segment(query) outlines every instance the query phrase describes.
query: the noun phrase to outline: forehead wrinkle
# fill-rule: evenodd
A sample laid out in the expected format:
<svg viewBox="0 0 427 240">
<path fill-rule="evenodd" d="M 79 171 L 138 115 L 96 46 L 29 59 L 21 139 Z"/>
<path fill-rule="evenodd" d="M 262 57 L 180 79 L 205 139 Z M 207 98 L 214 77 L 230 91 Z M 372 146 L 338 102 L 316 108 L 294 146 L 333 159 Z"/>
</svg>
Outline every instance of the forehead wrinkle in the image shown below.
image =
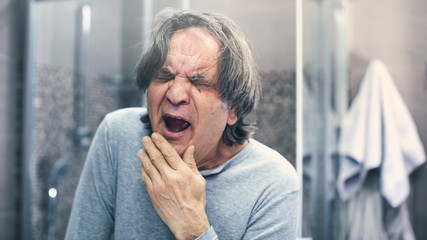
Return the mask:
<svg viewBox="0 0 427 240">
<path fill-rule="evenodd" d="M 217 58 L 214 58 L 207 60 L 202 59 L 203 55 L 201 55 L 195 60 L 195 64 L 193 64 L 193 68 L 191 70 L 191 74 L 197 74 L 200 72 L 204 74 L 204 75 L 210 70 L 214 68 L 218 65 Z M 202 62 L 202 66 L 198 67 L 198 68 L 196 67 L 198 62 Z M 203 61 L 207 63 L 203 65 Z"/>
<path fill-rule="evenodd" d="M 221 50 L 221 45 L 218 39 L 205 29 L 199 28 L 190 28 L 176 31 L 171 37 L 167 55 L 166 64 L 164 64 L 172 67 L 179 76 L 187 76 L 196 75 L 200 72 L 206 73 L 210 70 L 217 67 L 219 63 L 218 62 Z M 217 74 L 217 70 L 215 70 L 214 76 Z"/>
<path fill-rule="evenodd" d="M 204 75 L 210 70 L 216 68 L 218 64 L 217 58 L 211 58 L 211 60 L 203 59 L 203 54 L 198 56 L 192 56 L 194 60 L 185 59 L 181 59 L 177 60 L 176 55 L 178 54 L 174 54 L 170 53 L 165 62 L 164 67 L 170 70 L 171 72 L 183 77 L 186 75 L 190 76 L 195 75 L 201 73 Z M 215 75 L 217 71 L 216 69 Z"/>
<path fill-rule="evenodd" d="M 183 29 L 175 32 L 171 37 L 169 46 L 168 47 L 168 52 L 170 52 L 172 46 L 174 50 L 185 56 L 192 56 L 196 55 L 200 53 L 201 47 L 203 52 L 201 55 L 205 57 L 205 53 L 217 49 L 217 53 L 211 53 L 214 55 L 214 59 L 218 59 L 220 51 L 221 45 L 220 41 L 211 33 L 203 28 L 192 27 L 187 29 Z M 202 43 L 200 44 L 192 44 L 195 42 Z M 205 60 L 213 60 L 208 58 Z M 211 54 L 206 55 L 208 56 Z"/>
</svg>

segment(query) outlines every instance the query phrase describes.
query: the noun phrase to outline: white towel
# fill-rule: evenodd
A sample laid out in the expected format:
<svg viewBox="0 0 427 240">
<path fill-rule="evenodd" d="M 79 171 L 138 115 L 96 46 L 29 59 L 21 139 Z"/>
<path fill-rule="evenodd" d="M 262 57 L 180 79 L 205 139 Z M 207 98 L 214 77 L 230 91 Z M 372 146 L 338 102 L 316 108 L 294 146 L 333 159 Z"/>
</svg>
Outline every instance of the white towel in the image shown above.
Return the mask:
<svg viewBox="0 0 427 240">
<path fill-rule="evenodd" d="M 407 197 L 410 191 L 409 176 L 412 171 L 425 162 L 425 152 L 414 122 L 390 75 L 382 62 L 374 59 L 370 64 L 360 86 L 358 93 L 343 120 L 341 126 L 341 133 L 339 145 L 339 152 L 344 157 L 341 163 L 337 186 L 341 198 L 348 201 L 361 187 L 369 170 L 379 168 L 380 172 L 380 190 L 383 197 L 394 207 L 399 206 Z"/>
</svg>

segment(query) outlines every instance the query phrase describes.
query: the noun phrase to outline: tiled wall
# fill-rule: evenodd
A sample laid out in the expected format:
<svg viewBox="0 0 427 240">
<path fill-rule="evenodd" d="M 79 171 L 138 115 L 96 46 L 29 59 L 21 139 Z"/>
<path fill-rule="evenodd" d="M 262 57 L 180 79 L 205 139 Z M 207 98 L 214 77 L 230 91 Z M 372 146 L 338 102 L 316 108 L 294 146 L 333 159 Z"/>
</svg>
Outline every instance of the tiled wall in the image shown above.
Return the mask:
<svg viewBox="0 0 427 240">
<path fill-rule="evenodd" d="M 34 137 L 34 162 L 32 171 L 35 177 L 32 182 L 33 192 L 33 235 L 34 239 L 47 239 L 48 213 L 48 201 L 49 177 L 54 164 L 62 157 L 70 158 L 70 163 L 72 168 L 81 165 L 82 160 L 74 157 L 74 153 L 79 153 L 78 149 L 73 148 L 73 131 L 75 128 L 75 122 L 73 117 L 74 103 L 73 72 L 41 66 L 37 68 L 36 81 L 36 89 L 34 102 L 35 110 L 33 135 Z M 64 193 L 61 183 L 58 187 L 58 204 L 72 197 Z M 58 207 L 57 229 L 62 228 L 63 223 L 62 210 Z M 66 174 L 64 181 L 66 182 L 70 180 L 71 174 Z"/>
<path fill-rule="evenodd" d="M 276 71 L 262 72 L 261 75 L 263 91 L 261 100 L 257 110 L 257 126 L 258 130 L 254 137 L 258 140 L 262 142 L 276 150 L 284 156 L 295 166 L 295 154 L 296 144 L 295 137 L 296 125 L 295 80 L 295 74 L 293 70 Z"/>
<path fill-rule="evenodd" d="M 46 66 L 37 66 L 37 87 L 34 102 L 35 102 L 34 155 L 33 206 L 33 239 L 47 239 L 49 226 L 48 216 L 49 212 L 49 200 L 48 191 L 50 187 L 50 176 L 55 163 L 64 158 L 68 159 L 69 166 L 64 176 L 59 182 L 57 186 L 58 193 L 56 211 L 57 212 L 55 239 L 63 239 L 68 222 L 75 191 L 87 152 L 87 148 L 81 148 L 76 142 L 76 130 L 80 123 L 80 117 L 84 109 L 80 103 L 84 99 L 78 93 L 83 84 L 76 84 L 79 80 L 75 78 L 74 71 Z M 99 123 L 107 113 L 122 107 L 131 106 L 136 106 L 141 98 L 136 90 L 126 92 L 108 83 L 100 75 L 93 75 L 88 78 L 86 110 L 87 124 L 94 134 Z M 131 97 L 123 98 L 130 95 Z"/>
</svg>

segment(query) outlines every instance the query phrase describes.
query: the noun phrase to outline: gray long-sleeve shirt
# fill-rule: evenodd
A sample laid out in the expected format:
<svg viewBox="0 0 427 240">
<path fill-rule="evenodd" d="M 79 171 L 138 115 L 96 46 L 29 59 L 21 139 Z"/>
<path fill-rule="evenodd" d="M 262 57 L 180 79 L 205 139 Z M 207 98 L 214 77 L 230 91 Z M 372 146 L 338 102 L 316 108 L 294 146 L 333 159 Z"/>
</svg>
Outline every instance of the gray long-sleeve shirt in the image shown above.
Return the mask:
<svg viewBox="0 0 427 240">
<path fill-rule="evenodd" d="M 144 108 L 127 108 L 108 114 L 99 127 L 90 148 L 76 193 L 67 231 L 66 239 L 108 239 L 112 233 L 116 239 L 174 239 L 173 235 L 154 210 L 150 198 L 142 181 L 140 171 L 141 165 L 136 153 L 142 148 L 141 139 L 150 133 L 143 125 L 139 118 L 146 112 Z M 201 171 L 206 181 L 206 211 L 212 227 L 197 239 L 295 239 L 295 235 L 299 200 L 299 186 L 295 170 L 287 160 L 275 151 L 251 138 L 248 145 L 238 154 L 222 165 L 214 169 Z"/>
</svg>

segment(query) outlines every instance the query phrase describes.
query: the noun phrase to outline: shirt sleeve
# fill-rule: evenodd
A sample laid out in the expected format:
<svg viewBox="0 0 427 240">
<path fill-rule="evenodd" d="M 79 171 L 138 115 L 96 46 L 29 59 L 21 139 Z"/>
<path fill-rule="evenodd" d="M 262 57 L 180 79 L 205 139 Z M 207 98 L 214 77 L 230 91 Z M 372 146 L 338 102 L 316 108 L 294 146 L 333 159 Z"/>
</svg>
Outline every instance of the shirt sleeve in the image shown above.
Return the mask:
<svg viewBox="0 0 427 240">
<path fill-rule="evenodd" d="M 207 231 L 197 238 L 194 240 L 218 240 L 218 237 L 213 227 L 211 226 Z"/>
<path fill-rule="evenodd" d="M 100 125 L 96 133 L 88 153 L 87 157 L 79 182 L 76 192 L 69 222 L 65 239 L 109 239 L 112 232 L 113 232 L 114 220 L 115 192 L 116 180 L 116 165 L 112 157 L 108 142 L 109 136 L 108 124 L 105 118 Z"/>
<path fill-rule="evenodd" d="M 272 199 L 265 199 L 255 212 L 250 219 L 243 239 L 271 239 L 292 240 L 296 239 L 296 231 L 298 216 L 298 208 L 300 203 L 299 198 L 300 198 L 299 191 L 297 190 L 292 192 L 278 196 Z"/>
</svg>

